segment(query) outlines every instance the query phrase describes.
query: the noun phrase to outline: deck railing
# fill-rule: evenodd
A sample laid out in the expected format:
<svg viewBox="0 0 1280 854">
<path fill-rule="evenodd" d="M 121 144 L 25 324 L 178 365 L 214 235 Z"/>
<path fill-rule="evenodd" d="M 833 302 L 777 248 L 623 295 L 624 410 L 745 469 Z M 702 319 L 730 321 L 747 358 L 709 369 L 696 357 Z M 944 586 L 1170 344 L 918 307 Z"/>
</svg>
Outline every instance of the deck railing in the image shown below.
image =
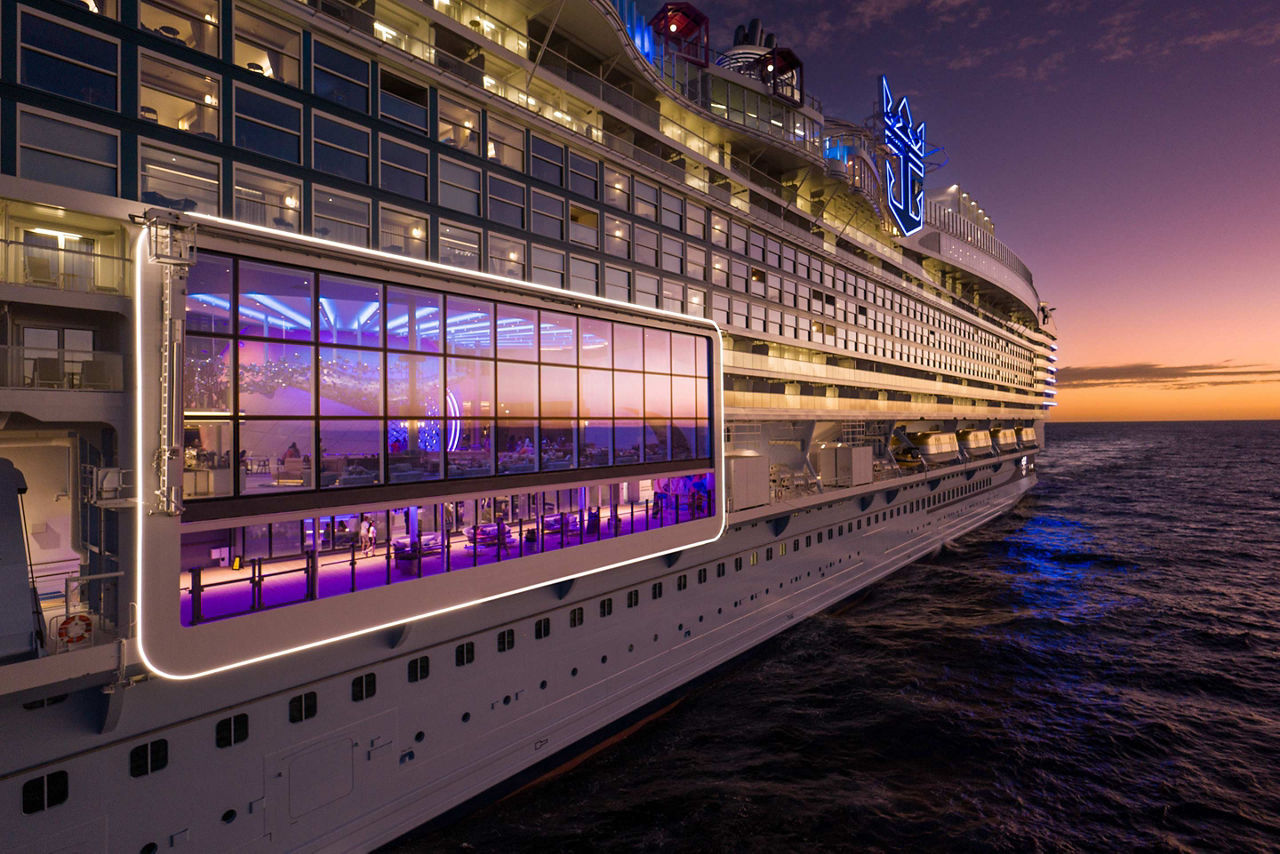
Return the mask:
<svg viewBox="0 0 1280 854">
<path fill-rule="evenodd" d="M 3 246 L 3 269 L 0 273 L 0 280 L 11 283 L 82 293 L 104 293 L 129 295 L 128 273 L 131 264 L 127 258 L 99 251 L 94 240 L 73 235 L 47 236 L 32 230 L 28 239 L 0 241 Z"/>
<path fill-rule="evenodd" d="M 120 353 L 14 345 L 0 345 L 0 388 L 19 388 L 53 390 L 123 391 L 123 357 Z"/>
</svg>

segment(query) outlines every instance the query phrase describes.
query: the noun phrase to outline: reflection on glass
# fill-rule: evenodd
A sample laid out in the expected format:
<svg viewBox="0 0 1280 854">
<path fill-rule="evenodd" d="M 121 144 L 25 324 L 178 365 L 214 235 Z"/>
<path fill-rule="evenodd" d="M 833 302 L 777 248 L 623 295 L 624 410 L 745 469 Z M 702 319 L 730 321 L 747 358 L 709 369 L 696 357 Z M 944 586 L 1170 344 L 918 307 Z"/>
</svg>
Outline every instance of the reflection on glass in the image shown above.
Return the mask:
<svg viewBox="0 0 1280 854">
<path fill-rule="evenodd" d="M 231 331 L 230 315 L 232 280 L 232 259 L 201 251 L 198 262 L 191 268 L 187 281 L 186 311 L 185 315 L 186 329 L 190 332 L 212 332 L 227 333 Z"/>
<path fill-rule="evenodd" d="M 229 413 L 231 405 L 231 340 L 188 335 L 184 343 L 183 402 L 185 412 L 208 412 Z"/>
<path fill-rule="evenodd" d="M 499 358 L 536 361 L 538 357 L 538 313 L 536 309 L 505 304 L 497 304 L 497 342 Z"/>
<path fill-rule="evenodd" d="M 667 372 L 671 371 L 671 358 L 670 333 L 664 330 L 651 329 L 645 328 L 644 333 L 644 363 L 646 371 Z"/>
<path fill-rule="evenodd" d="M 612 330 L 613 324 L 608 321 L 584 317 L 579 319 L 579 340 L 578 365 L 585 367 L 612 368 Z"/>
<path fill-rule="evenodd" d="M 583 369 L 579 370 L 580 404 L 579 414 L 584 417 L 597 418 L 608 418 L 613 416 L 613 393 L 612 372 L 602 370 Z"/>
<path fill-rule="evenodd" d="M 441 296 L 437 293 L 408 288 L 387 287 L 387 347 L 434 353 L 440 352 Z"/>
<path fill-rule="evenodd" d="M 619 465 L 627 465 L 641 462 L 642 456 L 643 422 L 636 420 L 617 420 L 614 427 L 614 464 Z"/>
<path fill-rule="evenodd" d="M 578 393 L 577 370 L 571 367 L 545 366 L 541 366 L 541 412 L 544 417 L 573 417 L 577 415 L 577 403 Z"/>
<path fill-rule="evenodd" d="M 671 374 L 695 375 L 695 340 L 693 336 L 680 333 L 671 333 Z"/>
<path fill-rule="evenodd" d="M 382 430 L 380 421 L 350 420 L 321 420 L 320 427 L 321 457 L 320 466 L 320 484 L 321 488 L 352 486 L 365 486 L 381 483 L 381 466 Z"/>
<path fill-rule="evenodd" d="M 259 415 L 312 415 L 314 390 L 312 363 L 313 348 L 305 345 L 241 340 L 239 344 L 239 409 L 242 414 Z"/>
<path fill-rule="evenodd" d="M 485 360 L 449 358 L 447 368 L 447 407 L 449 416 L 461 416 L 465 418 L 488 417 L 494 416 L 494 362 Z"/>
<path fill-rule="evenodd" d="M 440 374 L 441 358 L 426 355 L 387 353 L 388 414 L 392 416 L 417 417 L 442 415 Z"/>
<path fill-rule="evenodd" d="M 311 273 L 297 269 L 241 260 L 239 267 L 239 330 L 241 334 L 295 340 L 312 340 L 312 307 L 313 277 Z"/>
<path fill-rule="evenodd" d="M 643 413 L 644 398 L 643 375 L 638 373 L 627 371 L 616 371 L 614 375 L 614 414 L 618 417 L 640 417 Z"/>
<path fill-rule="evenodd" d="M 671 425 L 670 435 L 671 439 L 671 459 L 676 460 L 692 459 L 696 454 L 697 442 L 695 424 L 692 420 L 674 420 Z"/>
<path fill-rule="evenodd" d="M 374 283 L 321 275 L 319 287 L 319 341 L 323 343 L 334 343 L 370 347 L 380 346 L 382 322 L 380 288 Z"/>
<path fill-rule="evenodd" d="M 356 416 L 361 415 L 376 416 L 381 414 L 382 390 L 382 357 L 380 352 L 321 347 L 319 351 L 320 365 L 320 415 Z"/>
<path fill-rule="evenodd" d="M 541 358 L 543 362 L 572 365 L 576 363 L 576 318 L 570 315 L 541 311 L 540 337 Z"/>
<path fill-rule="evenodd" d="M 479 356 L 492 356 L 493 336 L 492 326 L 494 306 L 491 302 L 450 295 L 447 299 L 447 344 L 449 353 Z"/>
<path fill-rule="evenodd" d="M 684 377 L 676 376 L 671 378 L 671 414 L 675 417 L 681 417 L 692 418 L 698 416 L 697 405 L 699 394 L 699 384 L 697 380 L 691 377 Z"/>
<path fill-rule="evenodd" d="M 617 367 L 633 370 L 642 370 L 644 365 L 643 335 L 640 327 L 624 324 L 614 324 L 613 333 L 614 357 L 614 363 Z"/>
<path fill-rule="evenodd" d="M 665 418 L 671 416 L 671 378 L 665 374 L 646 373 L 644 381 L 645 385 L 645 418 Z"/>
<path fill-rule="evenodd" d="M 497 399 L 500 416 L 521 418 L 536 417 L 539 413 L 539 367 L 535 364 L 499 362 Z"/>
<path fill-rule="evenodd" d="M 660 462 L 668 459 L 668 432 L 669 424 L 666 420 L 649 419 L 645 420 L 644 440 L 644 462 Z"/>
</svg>

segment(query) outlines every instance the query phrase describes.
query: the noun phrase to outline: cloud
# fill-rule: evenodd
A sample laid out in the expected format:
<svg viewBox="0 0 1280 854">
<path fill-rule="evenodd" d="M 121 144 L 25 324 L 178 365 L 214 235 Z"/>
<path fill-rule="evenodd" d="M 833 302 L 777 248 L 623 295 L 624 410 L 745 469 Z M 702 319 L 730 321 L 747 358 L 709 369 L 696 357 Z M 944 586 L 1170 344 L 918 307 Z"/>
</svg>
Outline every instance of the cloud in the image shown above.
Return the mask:
<svg viewBox="0 0 1280 854">
<path fill-rule="evenodd" d="M 1240 385 L 1280 381 L 1280 366 L 1255 364 L 1235 365 L 1228 361 L 1212 364 L 1170 366 L 1151 363 L 1136 363 L 1107 366 L 1073 367 L 1065 366 L 1057 372 L 1057 387 L 1062 388 L 1091 388 L 1145 385 L 1174 389 L 1186 389 L 1211 386 Z"/>
</svg>

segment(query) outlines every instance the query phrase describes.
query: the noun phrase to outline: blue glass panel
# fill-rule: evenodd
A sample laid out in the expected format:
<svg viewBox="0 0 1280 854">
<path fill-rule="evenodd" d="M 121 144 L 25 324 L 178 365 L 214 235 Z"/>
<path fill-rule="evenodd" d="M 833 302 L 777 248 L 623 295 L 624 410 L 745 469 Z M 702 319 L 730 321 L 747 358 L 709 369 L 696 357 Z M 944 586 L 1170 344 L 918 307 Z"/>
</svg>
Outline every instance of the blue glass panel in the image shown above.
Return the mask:
<svg viewBox="0 0 1280 854">
<path fill-rule="evenodd" d="M 642 456 L 643 422 L 636 420 L 617 420 L 614 427 L 614 465 L 621 465 L 635 464 L 641 462 Z"/>
<path fill-rule="evenodd" d="M 238 115 L 250 117 L 259 121 L 290 129 L 300 133 L 301 107 L 266 97 L 248 89 L 238 88 L 235 94 L 236 111 Z"/>
<path fill-rule="evenodd" d="M 318 143 L 314 150 L 314 169 L 362 183 L 368 182 L 368 162 L 366 157 Z"/>
<path fill-rule="evenodd" d="M 22 55 L 22 82 L 27 85 L 105 108 L 116 109 L 116 75 L 97 71 L 50 56 L 32 51 L 24 51 Z"/>
<path fill-rule="evenodd" d="M 594 419 L 580 422 L 579 439 L 579 467 L 607 466 L 612 463 L 611 445 L 613 430 L 613 422 L 609 419 Z"/>
<path fill-rule="evenodd" d="M 300 162 L 300 137 L 288 132 L 237 117 L 235 132 L 236 146 L 294 163 Z"/>
<path fill-rule="evenodd" d="M 315 67 L 313 75 L 313 87 L 315 94 L 333 102 L 362 112 L 367 110 L 367 91 L 366 87 L 331 73 L 321 68 Z"/>
<path fill-rule="evenodd" d="M 117 50 L 115 44 L 92 36 L 79 30 L 64 26 L 41 17 L 24 14 L 22 18 L 22 42 L 63 56 L 72 57 L 81 62 L 111 73 L 117 72 Z"/>
<path fill-rule="evenodd" d="M 231 331 L 230 312 L 232 289 L 232 264 L 231 259 L 202 251 L 198 254 L 197 262 L 188 273 L 185 318 L 186 329 L 190 332 L 214 332 L 227 333 Z"/>
</svg>

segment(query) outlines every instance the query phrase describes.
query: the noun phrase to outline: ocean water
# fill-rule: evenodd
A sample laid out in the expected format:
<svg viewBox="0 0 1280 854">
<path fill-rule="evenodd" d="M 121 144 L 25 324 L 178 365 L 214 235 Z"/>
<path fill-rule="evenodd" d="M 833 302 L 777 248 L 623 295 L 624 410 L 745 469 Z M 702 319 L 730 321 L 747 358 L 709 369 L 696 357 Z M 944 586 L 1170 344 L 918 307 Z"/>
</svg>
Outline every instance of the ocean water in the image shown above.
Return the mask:
<svg viewBox="0 0 1280 854">
<path fill-rule="evenodd" d="M 888 851 L 1280 851 L 1280 422 L 1237 423 L 1051 424 L 1037 488 L 1014 511 L 937 557 L 901 570 L 846 609 L 801 623 L 636 733 L 553 780 L 528 788 L 447 828 L 405 836 L 386 851 L 646 851 L 779 852 L 829 850 Z"/>
</svg>

